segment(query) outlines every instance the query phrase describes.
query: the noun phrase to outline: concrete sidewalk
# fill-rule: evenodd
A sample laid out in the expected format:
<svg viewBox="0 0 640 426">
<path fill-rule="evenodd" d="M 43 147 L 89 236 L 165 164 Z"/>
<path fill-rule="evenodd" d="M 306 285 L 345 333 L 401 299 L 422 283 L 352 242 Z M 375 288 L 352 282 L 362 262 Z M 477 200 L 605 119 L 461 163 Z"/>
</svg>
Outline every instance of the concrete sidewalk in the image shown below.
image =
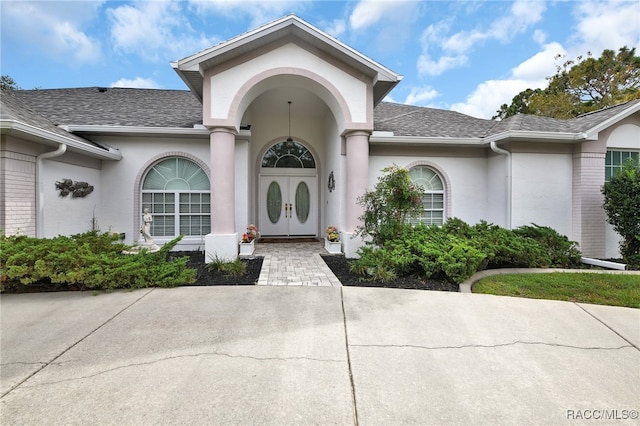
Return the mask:
<svg viewBox="0 0 640 426">
<path fill-rule="evenodd" d="M 638 424 L 640 385 L 640 310 L 484 295 L 404 290 L 339 287 L 254 286 L 250 287 L 186 287 L 105 294 L 73 293 L 2 295 L 0 424 L 148 425 L 153 424 L 260 424 L 283 425 L 332 424 L 346 425 L 447 424 L 593 424 L 595 416 L 598 424 Z"/>
</svg>

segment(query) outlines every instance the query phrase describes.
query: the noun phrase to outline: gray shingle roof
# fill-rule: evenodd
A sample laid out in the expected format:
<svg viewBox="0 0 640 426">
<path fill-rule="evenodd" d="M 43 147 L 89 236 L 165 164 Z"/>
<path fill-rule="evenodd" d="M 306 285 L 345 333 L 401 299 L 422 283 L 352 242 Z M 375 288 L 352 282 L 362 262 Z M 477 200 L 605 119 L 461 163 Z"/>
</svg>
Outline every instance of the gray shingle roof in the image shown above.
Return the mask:
<svg viewBox="0 0 640 426">
<path fill-rule="evenodd" d="M 195 124 L 202 123 L 202 105 L 189 91 L 121 88 L 105 88 L 91 87 L 84 88 L 33 90 L 16 91 L 16 95 L 36 111 L 50 119 L 54 124 L 136 126 L 151 127 L 182 127 L 191 128 Z"/>
<path fill-rule="evenodd" d="M 30 119 L 63 133 L 53 125 L 105 125 L 155 127 L 173 127 L 192 128 L 194 124 L 202 123 L 202 105 L 189 90 L 170 90 L 90 87 L 86 88 L 31 90 L 14 91 L 15 97 L 33 113 L 39 115 Z M 636 100 L 594 112 L 569 120 L 562 120 L 545 117 L 526 115 L 517 115 L 502 121 L 498 121 L 475 118 L 453 111 L 385 102 L 381 102 L 374 110 L 374 130 L 392 132 L 396 136 L 463 138 L 482 138 L 508 131 L 582 133 L 592 128 L 640 102 Z"/>
<path fill-rule="evenodd" d="M 410 136 L 464 138 L 481 137 L 487 134 L 496 125 L 495 121 L 480 119 L 472 117 L 453 111 L 399 104 L 386 102 L 381 102 L 374 110 L 374 131 L 392 131 L 395 135 Z"/>
<path fill-rule="evenodd" d="M 0 119 L 19 122 L 68 138 L 72 139 L 80 143 L 103 149 L 106 149 L 99 145 L 59 128 L 47 118 L 34 110 L 30 105 L 22 101 L 18 95 L 20 91 L 6 90 L 2 90 L 0 96 Z"/>
</svg>

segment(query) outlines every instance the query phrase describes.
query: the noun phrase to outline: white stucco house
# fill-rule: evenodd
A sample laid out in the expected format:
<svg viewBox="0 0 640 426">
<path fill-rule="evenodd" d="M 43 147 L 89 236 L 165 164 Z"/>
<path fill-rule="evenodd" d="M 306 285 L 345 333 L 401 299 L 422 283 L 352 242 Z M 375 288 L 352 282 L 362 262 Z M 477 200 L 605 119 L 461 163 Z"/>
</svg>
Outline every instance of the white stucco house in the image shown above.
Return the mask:
<svg viewBox="0 0 640 426">
<path fill-rule="evenodd" d="M 456 112 L 382 102 L 403 77 L 298 18 L 293 14 L 170 64 L 189 89 L 184 91 L 93 87 L 3 92 L 0 120 L 0 229 L 6 234 L 23 234 L 44 237 L 85 232 L 95 218 L 101 229 L 125 234 L 127 243 L 138 241 L 143 208 L 150 208 L 153 218 L 152 235 L 160 243 L 184 234 L 179 250 L 201 249 L 224 258 L 236 258 L 241 235 L 248 224 L 255 223 L 263 236 L 322 236 L 328 224 L 340 228 L 345 255 L 353 257 L 362 241 L 352 237 L 362 212 L 356 198 L 374 186 L 384 167 L 393 164 L 408 168 L 413 179 L 425 187 L 423 221 L 438 224 L 453 216 L 474 223 L 483 219 L 508 228 L 533 223 L 549 226 L 577 241 L 586 257 L 616 257 L 618 237 L 606 223 L 600 190 L 607 177 L 627 158 L 640 154 L 640 100 L 566 120 L 520 115 L 501 121 L 477 119 Z M 55 184 L 65 179 L 91 184 L 94 191 L 83 197 L 62 197 Z"/>
</svg>

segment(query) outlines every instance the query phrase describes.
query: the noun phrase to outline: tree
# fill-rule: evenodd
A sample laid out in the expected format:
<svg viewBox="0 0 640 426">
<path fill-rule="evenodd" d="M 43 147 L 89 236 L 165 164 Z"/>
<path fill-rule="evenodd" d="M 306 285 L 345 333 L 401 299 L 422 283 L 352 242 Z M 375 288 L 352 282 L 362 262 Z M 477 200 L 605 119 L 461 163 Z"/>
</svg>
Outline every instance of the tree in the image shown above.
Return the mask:
<svg viewBox="0 0 640 426">
<path fill-rule="evenodd" d="M 526 89 L 513 97 L 511 105 L 503 104 L 492 119 L 504 119 L 519 113 L 524 114 L 529 114 L 533 113 L 529 109 L 530 100 L 533 95 L 542 93 L 542 89 Z"/>
<path fill-rule="evenodd" d="M 0 89 L 5 90 L 19 90 L 20 88 L 17 84 L 17 83 L 13 78 L 8 75 L 2 75 L 0 78 Z"/>
<path fill-rule="evenodd" d="M 588 52 L 586 59 L 580 56 L 575 60 L 568 60 L 558 66 L 556 74 L 548 78 L 550 84 L 544 89 L 527 89 L 514 97 L 510 106 L 502 105 L 494 118 L 503 119 L 518 113 L 532 114 L 564 119 L 634 99 L 640 99 L 640 56 L 635 56 L 635 48 L 630 49 L 625 46 L 617 51 L 605 49 L 597 60 Z"/>
<path fill-rule="evenodd" d="M 604 195 L 604 206 L 607 216 L 607 221 L 612 224 L 614 229 L 622 238 L 620 250 L 624 260 L 634 267 L 640 267 L 640 160 L 629 158 L 620 171 L 604 184 L 602 191 Z"/>
<path fill-rule="evenodd" d="M 373 191 L 368 191 L 362 196 L 358 198 L 358 204 L 364 207 L 365 213 L 360 218 L 363 224 L 357 230 L 356 234 L 366 237 L 371 237 L 373 244 L 383 247 L 386 240 L 396 237 L 409 218 L 418 216 L 422 209 L 422 188 L 412 182 L 407 170 L 396 165 L 382 169 L 385 174 L 379 178 Z"/>
</svg>

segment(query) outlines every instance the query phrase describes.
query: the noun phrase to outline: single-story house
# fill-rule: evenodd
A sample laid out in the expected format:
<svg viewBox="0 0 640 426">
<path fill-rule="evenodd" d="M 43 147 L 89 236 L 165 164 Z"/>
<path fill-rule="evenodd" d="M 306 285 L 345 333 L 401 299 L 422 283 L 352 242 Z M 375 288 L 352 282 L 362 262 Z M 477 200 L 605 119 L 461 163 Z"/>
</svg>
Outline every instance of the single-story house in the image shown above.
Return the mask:
<svg viewBox="0 0 640 426">
<path fill-rule="evenodd" d="M 139 241 L 143 209 L 148 208 L 153 216 L 152 235 L 157 244 L 184 234 L 178 250 L 202 249 L 227 260 L 237 257 L 239 240 L 248 224 L 255 224 L 263 236 L 323 236 L 327 225 L 338 227 L 346 256 L 353 257 L 363 241 L 352 237 L 363 211 L 356 199 L 374 186 L 384 167 L 394 164 L 409 169 L 411 177 L 425 188 L 423 221 L 434 225 L 456 216 L 470 223 L 484 220 L 509 228 L 532 223 L 549 226 L 579 243 L 585 256 L 610 258 L 618 254 L 618 237 L 606 222 L 601 186 L 626 158 L 639 156 L 640 148 L 640 101 L 633 101 L 567 120 L 521 115 L 501 121 L 479 119 L 451 111 L 391 103 L 382 101 L 403 77 L 295 16 L 290 15 L 170 64 L 189 90 L 162 90 L 94 87 L 62 89 L 2 91 L 0 125 L 0 229 L 5 233 L 47 237 L 84 232 L 97 224 L 101 229 L 125 234 L 126 243 Z"/>
</svg>

